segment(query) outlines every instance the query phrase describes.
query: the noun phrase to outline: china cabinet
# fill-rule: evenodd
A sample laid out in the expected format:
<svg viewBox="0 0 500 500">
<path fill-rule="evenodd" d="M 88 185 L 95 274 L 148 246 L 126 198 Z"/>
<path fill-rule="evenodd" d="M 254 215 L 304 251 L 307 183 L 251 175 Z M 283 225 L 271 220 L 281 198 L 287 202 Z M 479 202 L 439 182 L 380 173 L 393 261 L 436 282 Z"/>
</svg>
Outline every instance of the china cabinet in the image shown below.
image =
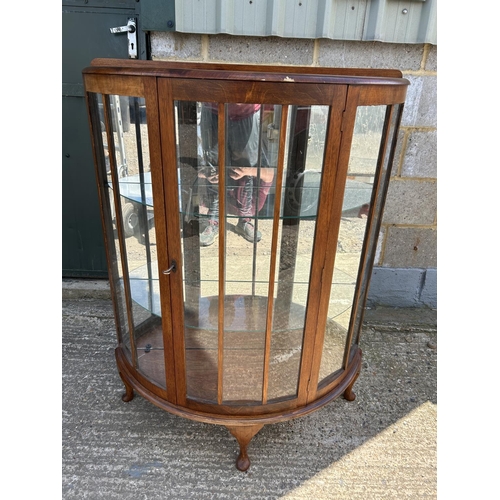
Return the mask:
<svg viewBox="0 0 500 500">
<path fill-rule="evenodd" d="M 338 397 L 354 400 L 353 386 L 361 368 L 360 330 L 408 82 L 398 70 L 345 69 L 97 59 L 83 71 L 117 332 L 116 363 L 125 387 L 123 401 L 131 401 L 135 392 L 170 413 L 198 421 L 226 426 L 239 442 L 238 470 L 246 470 L 250 464 L 247 449 L 252 438 L 264 425 L 304 416 Z"/>
</svg>

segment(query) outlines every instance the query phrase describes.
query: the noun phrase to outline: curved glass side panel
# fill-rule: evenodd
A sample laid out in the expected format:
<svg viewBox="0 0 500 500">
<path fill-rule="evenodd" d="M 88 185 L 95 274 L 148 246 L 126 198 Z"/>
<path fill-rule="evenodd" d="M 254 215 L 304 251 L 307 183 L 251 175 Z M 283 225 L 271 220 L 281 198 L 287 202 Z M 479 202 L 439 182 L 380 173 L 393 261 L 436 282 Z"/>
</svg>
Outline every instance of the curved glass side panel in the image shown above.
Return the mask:
<svg viewBox="0 0 500 500">
<path fill-rule="evenodd" d="M 125 345 L 130 349 L 134 366 L 146 377 L 161 387 L 165 388 L 165 362 L 159 298 L 159 288 L 150 168 L 146 111 L 144 99 L 139 97 L 110 95 L 105 97 L 101 115 L 103 123 L 108 122 L 108 133 L 104 135 L 104 147 L 109 159 L 106 164 L 109 195 L 111 202 L 114 232 L 115 250 L 120 263 L 118 267 L 119 282 L 124 310 L 122 314 L 127 316 L 129 335 L 123 335 Z"/>
<path fill-rule="evenodd" d="M 88 95 L 91 114 L 92 126 L 94 134 L 94 147 L 98 168 L 99 186 L 101 201 L 104 207 L 102 213 L 105 220 L 104 226 L 107 243 L 106 247 L 109 272 L 110 284 L 115 307 L 116 324 L 119 344 L 123 347 L 127 356 L 131 361 L 131 350 L 130 333 L 127 315 L 127 305 L 123 278 L 124 274 L 118 235 L 114 227 L 115 211 L 111 174 L 110 156 L 105 125 L 103 98 L 101 94 L 89 93 Z"/>
<path fill-rule="evenodd" d="M 361 260 L 368 215 L 374 190 L 374 183 L 383 133 L 386 110 L 386 106 L 365 106 L 357 109 L 346 183 L 343 204 L 332 285 L 330 294 L 329 307 L 319 375 L 319 385 L 325 382 L 328 377 L 343 368 L 344 355 L 346 347 L 346 335 L 349 329 L 355 296 L 355 292 Z"/>
<path fill-rule="evenodd" d="M 352 319 L 352 325 L 349 338 L 351 345 L 358 344 L 361 331 L 364 312 L 368 291 L 368 284 L 371 276 L 377 249 L 377 244 L 388 185 L 390 180 L 397 140 L 397 135 L 404 105 L 388 106 L 385 119 L 384 133 L 381 139 L 380 166 L 372 199 L 372 208 L 373 214 L 371 223 L 366 232 L 365 241 L 365 257 L 362 261 L 360 268 L 361 279 L 358 285 L 358 305 Z"/>
</svg>

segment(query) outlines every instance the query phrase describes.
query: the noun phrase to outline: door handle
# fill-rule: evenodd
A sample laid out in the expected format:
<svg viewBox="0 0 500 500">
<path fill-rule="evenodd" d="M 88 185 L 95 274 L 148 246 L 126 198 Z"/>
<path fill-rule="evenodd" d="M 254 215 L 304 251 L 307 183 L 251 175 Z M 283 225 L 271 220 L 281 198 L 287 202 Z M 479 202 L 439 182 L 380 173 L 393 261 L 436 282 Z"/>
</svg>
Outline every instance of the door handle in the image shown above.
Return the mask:
<svg viewBox="0 0 500 500">
<path fill-rule="evenodd" d="M 137 37 L 136 30 L 137 32 L 136 20 L 133 18 L 129 18 L 126 26 L 123 26 L 110 28 L 110 32 L 113 34 L 122 33 L 126 32 L 128 39 L 128 46 L 129 58 L 133 59 L 137 58 Z"/>
<path fill-rule="evenodd" d="M 172 260 L 171 265 L 169 268 L 161 272 L 164 273 L 162 274 L 168 275 L 172 273 L 172 272 L 176 272 L 177 268 L 177 265 L 175 260 Z"/>
</svg>

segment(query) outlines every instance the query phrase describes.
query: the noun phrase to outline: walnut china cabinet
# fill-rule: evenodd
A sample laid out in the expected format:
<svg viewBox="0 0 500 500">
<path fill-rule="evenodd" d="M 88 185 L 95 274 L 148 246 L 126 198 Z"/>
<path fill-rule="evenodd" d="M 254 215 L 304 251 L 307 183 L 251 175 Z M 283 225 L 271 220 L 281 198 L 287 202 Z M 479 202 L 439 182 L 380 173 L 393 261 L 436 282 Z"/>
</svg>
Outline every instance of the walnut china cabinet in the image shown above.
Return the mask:
<svg viewBox="0 0 500 500">
<path fill-rule="evenodd" d="M 131 401 L 135 392 L 169 413 L 202 422 L 226 426 L 240 445 L 236 468 L 246 470 L 250 464 L 247 448 L 252 438 L 264 425 L 304 416 L 340 396 L 353 401 L 353 387 L 361 367 L 360 333 L 381 220 L 408 82 L 398 70 L 338 69 L 96 59 L 83 70 L 117 331 L 116 363 L 125 387 L 123 401 Z M 231 109 L 238 104 L 254 110 L 252 158 L 241 164 L 232 141 L 239 126 L 232 120 Z M 256 207 L 244 221 L 251 231 L 241 230 L 241 214 L 230 207 L 239 194 L 250 198 Z M 238 171 L 252 180 L 249 192 L 234 180 Z M 206 131 L 212 133 L 212 154 L 212 160 L 207 155 Z M 214 199 L 218 204 L 218 218 L 211 216 Z M 212 121 L 203 121 L 208 109 Z"/>
</svg>

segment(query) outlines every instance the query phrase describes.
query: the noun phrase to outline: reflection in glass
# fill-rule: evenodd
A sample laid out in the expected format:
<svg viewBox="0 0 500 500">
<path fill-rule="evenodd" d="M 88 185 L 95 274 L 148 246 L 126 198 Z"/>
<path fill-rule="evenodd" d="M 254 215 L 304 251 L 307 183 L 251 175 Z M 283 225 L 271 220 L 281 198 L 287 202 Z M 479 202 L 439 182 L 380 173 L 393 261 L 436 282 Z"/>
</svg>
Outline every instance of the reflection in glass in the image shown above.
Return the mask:
<svg viewBox="0 0 500 500">
<path fill-rule="evenodd" d="M 188 398 L 214 402 L 263 401 L 295 396 L 297 388 L 320 181 L 322 171 L 328 112 L 327 106 L 289 107 L 282 193 L 276 193 L 276 180 L 282 107 L 275 105 L 227 103 L 220 107 L 218 103 L 177 101 L 175 105 L 178 171 L 182 241 L 187 384 Z M 276 241 L 273 247 L 274 213 L 277 194 L 280 202 Z M 224 179 L 220 178 L 219 142 L 224 137 Z M 276 256 L 276 268 L 272 270 L 270 264 L 273 251 Z M 273 292 L 269 298 L 269 279 L 274 283 Z M 270 324 L 267 311 L 271 304 Z M 266 334 L 269 341 L 266 354 Z"/>
<path fill-rule="evenodd" d="M 278 263 L 275 288 L 276 294 L 273 314 L 273 335 L 271 339 L 268 397 L 270 401 L 294 397 L 297 391 L 299 370 L 302 351 L 303 333 L 309 288 L 309 281 L 320 186 L 323 167 L 324 151 L 329 110 L 328 106 L 294 106 L 290 108 L 287 135 L 288 140 L 283 178 L 283 186 L 277 255 Z"/>
<path fill-rule="evenodd" d="M 357 109 L 344 197 L 333 279 L 330 297 L 327 323 L 319 376 L 320 382 L 334 372 L 341 369 L 344 357 L 346 333 L 349 326 L 365 233 L 367 217 L 369 212 L 385 117 L 386 106 L 370 106 Z"/>
<path fill-rule="evenodd" d="M 107 97 L 112 131 L 111 137 L 103 134 L 105 147 L 108 157 L 106 164 L 110 197 L 113 198 L 113 215 L 115 227 L 115 246 L 119 262 L 120 287 L 124 292 L 124 302 L 126 293 L 130 293 L 131 312 L 129 318 L 129 329 L 133 332 L 133 336 L 125 335 L 123 340 L 133 353 L 134 362 L 143 374 L 162 387 L 165 387 L 165 369 L 159 299 L 159 287 L 155 238 L 148 139 L 144 99 L 136 97 L 112 96 Z M 129 277 L 127 284 L 123 280 L 123 266 L 127 266 Z M 117 227 L 121 221 L 120 232 Z"/>
<path fill-rule="evenodd" d="M 109 253 L 112 285 L 118 306 L 116 309 L 118 314 L 118 336 L 127 356 L 132 360 L 132 351 L 130 329 L 127 314 L 127 303 L 124 279 L 124 259 L 122 259 L 122 250 L 117 229 L 118 225 L 116 214 L 116 207 L 113 186 L 118 176 L 118 169 L 117 165 L 121 165 L 121 157 L 117 157 L 116 148 L 113 147 L 115 138 L 113 130 L 116 126 L 115 111 L 115 100 L 106 95 L 104 101 L 102 94 L 95 94 L 97 98 L 97 105 L 99 120 L 99 136 L 98 140 L 102 141 L 102 150 L 104 157 L 104 164 L 107 189 L 104 194 L 108 198 L 107 202 L 109 205 L 114 229 L 112 235 L 107 236 L 114 241 L 114 246 L 110 246 Z M 111 123 L 110 128 L 111 137 L 109 138 L 106 130 L 105 105 L 108 111 L 107 115 Z M 114 167 L 112 172 L 111 163 Z"/>
</svg>

